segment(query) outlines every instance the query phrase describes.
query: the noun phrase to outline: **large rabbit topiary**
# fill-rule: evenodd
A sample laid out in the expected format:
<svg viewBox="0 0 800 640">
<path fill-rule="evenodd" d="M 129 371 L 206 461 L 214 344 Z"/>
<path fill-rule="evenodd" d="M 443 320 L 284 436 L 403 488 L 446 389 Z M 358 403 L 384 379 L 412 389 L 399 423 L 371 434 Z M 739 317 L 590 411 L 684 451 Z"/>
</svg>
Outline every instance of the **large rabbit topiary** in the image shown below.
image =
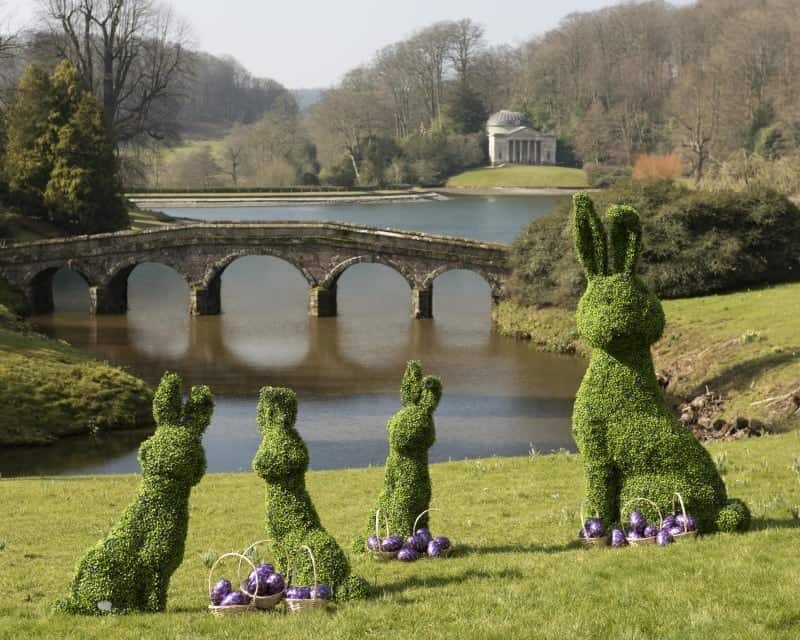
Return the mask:
<svg viewBox="0 0 800 640">
<path fill-rule="evenodd" d="M 87 552 L 78 565 L 69 596 L 56 605 L 56 609 L 72 613 L 90 614 L 141 612 L 160 612 L 166 608 L 168 587 L 172 575 L 182 562 L 189 517 L 188 504 L 191 490 L 202 478 L 206 469 L 206 460 L 201 438 L 210 423 L 213 410 L 213 398 L 207 386 L 193 387 L 187 402 L 183 404 L 180 377 L 173 373 L 165 373 L 154 396 L 153 413 L 157 427 L 156 433 L 142 444 L 139 451 L 139 459 L 142 469 L 142 481 L 137 498 L 124 512 L 120 520 L 107 537 Z"/>
<path fill-rule="evenodd" d="M 310 559 L 301 550 L 302 545 L 308 546 L 315 556 L 318 581 L 331 587 L 336 600 L 351 600 L 366 597 L 369 591 L 367 582 L 361 577 L 351 575 L 349 562 L 344 552 L 330 534 L 324 529 L 306 488 L 305 477 L 309 462 L 309 454 L 305 443 L 295 427 L 297 412 L 297 397 L 292 390 L 285 388 L 263 387 L 260 393 L 257 418 L 263 440 L 253 460 L 253 469 L 266 483 L 266 528 L 272 544 L 272 550 L 279 570 L 286 572 L 288 564 L 292 569 L 292 582 L 297 585 L 312 585 L 314 576 Z"/>
<path fill-rule="evenodd" d="M 660 302 L 635 273 L 641 247 L 641 226 L 637 210 L 627 206 L 611 206 L 607 214 L 609 225 L 608 236 L 588 194 L 576 194 L 574 228 L 576 252 L 588 278 L 588 286 L 578 306 L 577 323 L 581 335 L 592 347 L 591 362 L 576 397 L 573 419 L 574 436 L 583 457 L 587 490 L 587 506 L 608 524 L 620 521 L 620 509 L 632 498 L 647 497 L 664 510 L 671 510 L 673 493 L 678 492 L 684 497 L 687 510 L 697 518 L 699 531 L 744 530 L 749 524 L 750 514 L 745 504 L 738 500 L 728 500 L 724 484 L 709 453 L 670 413 L 656 378 L 650 347 L 662 334 L 666 320 Z"/>
<path fill-rule="evenodd" d="M 411 535 L 416 517 L 429 509 L 432 492 L 428 463 L 428 452 L 435 442 L 435 430 L 434 413 L 441 399 L 442 387 L 440 379 L 434 376 L 423 376 L 421 365 L 418 361 L 409 361 L 401 385 L 401 401 L 404 407 L 390 419 L 387 425 L 389 452 L 385 466 L 384 487 L 378 498 L 375 508 L 368 519 L 368 525 L 364 536 L 356 539 L 353 546 L 364 551 L 366 538 L 375 530 L 375 510 L 380 509 L 381 515 L 380 524 L 392 534 Z M 419 518 L 418 527 L 428 527 L 428 513 Z"/>
</svg>

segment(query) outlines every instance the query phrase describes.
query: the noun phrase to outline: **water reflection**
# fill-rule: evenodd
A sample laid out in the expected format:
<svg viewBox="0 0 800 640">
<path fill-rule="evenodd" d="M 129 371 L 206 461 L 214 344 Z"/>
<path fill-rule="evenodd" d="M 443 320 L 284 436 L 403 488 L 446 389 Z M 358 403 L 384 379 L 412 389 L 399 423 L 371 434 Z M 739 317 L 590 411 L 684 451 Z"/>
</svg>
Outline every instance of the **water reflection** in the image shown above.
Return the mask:
<svg viewBox="0 0 800 640">
<path fill-rule="evenodd" d="M 423 359 L 426 371 L 443 376 L 445 393 L 437 415 L 437 443 L 432 451 L 432 460 L 527 453 L 531 444 L 541 451 L 573 447 L 569 426 L 572 401 L 585 366 L 579 360 L 537 352 L 495 334 L 491 326 L 489 286 L 477 275 L 461 271 L 446 272 L 434 283 L 434 320 L 411 320 L 409 285 L 399 274 L 379 264 L 359 264 L 345 271 L 338 284 L 339 318 L 308 318 L 308 285 L 297 269 L 274 257 L 249 257 L 234 261 L 222 275 L 222 315 L 193 318 L 187 314 L 187 283 L 167 266 L 142 264 L 130 274 L 128 315 L 89 317 L 85 282 L 62 271 L 54 277 L 57 313 L 33 319 L 43 330 L 135 372 L 155 384 L 165 370 L 178 370 L 189 384 L 210 384 L 217 400 L 214 418 L 205 439 L 210 471 L 247 470 L 260 438 L 255 425 L 256 394 L 263 384 L 294 387 L 300 397 L 299 428 L 309 444 L 313 469 L 382 464 L 386 454 L 385 422 L 399 407 L 398 389 L 406 359 Z M 116 433 L 86 446 L 80 441 L 70 441 L 33 453 L 17 451 L 14 469 L 0 456 L 0 473 L 97 473 L 138 470 L 135 441 Z"/>
</svg>

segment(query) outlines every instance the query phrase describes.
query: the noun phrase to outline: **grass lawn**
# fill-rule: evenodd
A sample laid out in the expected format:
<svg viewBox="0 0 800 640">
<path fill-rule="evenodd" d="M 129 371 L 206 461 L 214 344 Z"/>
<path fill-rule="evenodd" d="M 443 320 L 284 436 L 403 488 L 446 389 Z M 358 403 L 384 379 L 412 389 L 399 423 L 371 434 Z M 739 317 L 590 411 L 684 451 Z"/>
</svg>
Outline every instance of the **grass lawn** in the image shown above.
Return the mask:
<svg viewBox="0 0 800 640">
<path fill-rule="evenodd" d="M 581 188 L 589 186 L 585 172 L 580 169 L 550 166 L 535 166 L 513 165 L 495 168 L 483 168 L 467 171 L 449 179 L 447 183 L 447 187 L 482 188 L 505 187 L 522 188 Z"/>
<path fill-rule="evenodd" d="M 688 299 L 663 301 L 668 323 L 663 338 L 654 348 L 656 369 L 671 371 L 670 393 L 679 397 L 691 397 L 702 392 L 707 387 L 726 396 L 725 418 L 740 416 L 759 419 L 775 426 L 800 426 L 800 417 L 791 415 L 795 409 L 790 397 L 773 403 L 751 404 L 787 394 L 800 387 L 800 336 L 797 319 L 800 315 L 800 284 L 789 284 L 758 290 Z M 573 312 L 559 309 L 534 310 L 504 301 L 495 312 L 501 333 L 531 338 L 539 348 L 589 355 L 587 346 L 578 339 Z"/>
<path fill-rule="evenodd" d="M 208 475 L 193 492 L 185 560 L 172 579 L 167 613 L 102 619 L 52 615 L 49 605 L 66 592 L 76 561 L 88 547 L 104 535 L 137 490 L 137 476 L 64 479 L 0 479 L 4 516 L 0 521 L 0 638 L 157 638 L 445 638 L 627 639 L 796 639 L 800 633 L 797 599 L 797 519 L 790 511 L 800 505 L 800 434 L 794 433 L 711 447 L 715 457 L 725 455 L 725 478 L 731 495 L 746 499 L 754 513 L 754 530 L 744 535 L 716 535 L 666 548 L 584 549 L 575 547 L 583 477 L 579 456 L 569 455 L 453 462 L 433 466 L 434 505 L 441 509 L 432 519 L 432 530 L 453 538 L 459 553 L 447 560 L 383 564 L 361 556 L 353 561 L 354 569 L 377 588 L 375 600 L 340 606 L 336 613 L 295 616 L 277 613 L 218 619 L 205 612 L 207 571 L 200 554 L 240 549 L 264 536 L 264 487 L 254 474 Z M 363 525 L 382 482 L 382 468 L 309 473 L 308 485 L 324 523 L 345 548 Z M 233 579 L 234 565 L 221 573 Z"/>
</svg>

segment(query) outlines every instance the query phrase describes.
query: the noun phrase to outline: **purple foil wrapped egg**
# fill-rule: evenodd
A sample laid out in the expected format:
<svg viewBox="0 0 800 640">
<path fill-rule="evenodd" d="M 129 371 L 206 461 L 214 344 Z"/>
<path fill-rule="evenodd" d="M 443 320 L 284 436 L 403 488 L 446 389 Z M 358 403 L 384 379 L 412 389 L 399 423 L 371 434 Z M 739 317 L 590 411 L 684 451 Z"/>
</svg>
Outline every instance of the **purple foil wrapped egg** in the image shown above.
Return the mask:
<svg viewBox="0 0 800 640">
<path fill-rule="evenodd" d="M 681 513 L 676 516 L 675 520 L 675 524 L 681 527 L 684 532 L 688 531 L 692 531 L 696 529 L 696 523 L 695 518 L 688 514 L 685 516 Z"/>
<path fill-rule="evenodd" d="M 631 528 L 639 533 L 642 533 L 647 525 L 647 522 L 643 514 L 639 511 L 634 511 L 630 513 L 629 520 Z"/>
<path fill-rule="evenodd" d="M 683 527 L 679 525 L 676 524 L 668 530 L 670 534 L 674 537 L 682 534 L 686 532 L 685 531 Z"/>
<path fill-rule="evenodd" d="M 663 518 L 662 524 L 660 528 L 668 530 L 676 524 L 676 517 L 674 514 L 670 514 Z"/>
<path fill-rule="evenodd" d="M 587 538 L 588 536 L 588 530 L 587 532 L 586 528 L 581 528 L 579 531 L 579 538 Z"/>
<path fill-rule="evenodd" d="M 372 551 L 376 551 L 380 550 L 381 546 L 381 540 L 378 536 L 373 534 L 368 537 L 367 541 L 367 545 L 368 549 Z"/>
<path fill-rule="evenodd" d="M 226 579 L 223 579 L 216 583 L 212 589 L 210 595 L 211 603 L 215 606 L 220 606 L 222 602 L 232 591 L 232 585 L 230 581 Z"/>
<path fill-rule="evenodd" d="M 286 590 L 285 595 L 287 599 L 300 599 L 300 587 L 291 587 Z"/>
<path fill-rule="evenodd" d="M 221 605 L 222 606 L 247 605 L 251 603 L 251 597 L 240 589 L 229 594 L 222 600 Z"/>
<path fill-rule="evenodd" d="M 614 547 L 620 547 L 624 546 L 627 542 L 624 532 L 620 529 L 613 529 L 611 533 L 611 545 Z"/>
<path fill-rule="evenodd" d="M 390 552 L 399 551 L 404 544 L 404 540 L 401 536 L 391 535 L 384 538 L 381 542 L 381 550 Z"/>
<path fill-rule="evenodd" d="M 415 548 L 411 547 L 404 547 L 398 552 L 397 559 L 403 562 L 412 562 L 418 560 L 420 556 L 419 552 Z"/>
<path fill-rule="evenodd" d="M 642 533 L 635 530 L 630 530 L 627 534 L 627 538 L 630 540 L 639 540 L 643 538 L 644 537 Z"/>
<path fill-rule="evenodd" d="M 656 543 L 661 546 L 665 546 L 675 541 L 674 540 L 673 535 L 667 530 L 663 529 L 659 531 L 656 537 Z"/>
<path fill-rule="evenodd" d="M 282 575 L 278 573 L 272 573 L 265 579 L 266 589 L 266 595 L 275 595 L 283 591 L 285 587 L 285 581 Z"/>
<path fill-rule="evenodd" d="M 428 543 L 427 550 L 427 555 L 432 558 L 438 558 L 443 557 L 445 551 L 441 546 L 436 540 L 432 540 Z"/>
<path fill-rule="evenodd" d="M 329 586 L 325 584 L 319 584 L 316 588 L 311 590 L 311 599 L 323 599 L 328 600 L 331 596 L 331 590 Z"/>
<path fill-rule="evenodd" d="M 586 530 L 588 531 L 589 537 L 593 538 L 597 538 L 602 537 L 605 533 L 605 528 L 602 522 L 599 518 L 590 518 L 585 525 Z"/>
<path fill-rule="evenodd" d="M 642 534 L 644 538 L 651 538 L 656 536 L 659 530 L 655 526 L 647 525 L 643 530 Z"/>
<path fill-rule="evenodd" d="M 433 539 L 441 546 L 443 550 L 449 550 L 451 547 L 451 542 L 447 537 L 443 536 L 439 536 Z"/>
<path fill-rule="evenodd" d="M 311 597 L 312 588 L 307 586 L 303 586 L 305 587 L 300 587 L 298 588 L 299 592 L 299 595 L 300 599 L 310 599 Z"/>
<path fill-rule="evenodd" d="M 416 530 L 414 535 L 419 537 L 423 541 L 426 546 L 433 538 L 432 534 L 431 534 L 429 529 L 424 527 Z"/>
<path fill-rule="evenodd" d="M 405 546 L 413 549 L 420 553 L 424 552 L 427 546 L 427 542 L 422 537 L 415 534 L 407 538 Z"/>
<path fill-rule="evenodd" d="M 274 566 L 270 564 L 258 565 L 255 570 L 250 573 L 245 586 L 248 593 L 255 594 L 259 596 L 263 596 L 268 595 L 267 580 L 274 572 Z M 256 589 L 258 590 L 256 594 Z"/>
</svg>

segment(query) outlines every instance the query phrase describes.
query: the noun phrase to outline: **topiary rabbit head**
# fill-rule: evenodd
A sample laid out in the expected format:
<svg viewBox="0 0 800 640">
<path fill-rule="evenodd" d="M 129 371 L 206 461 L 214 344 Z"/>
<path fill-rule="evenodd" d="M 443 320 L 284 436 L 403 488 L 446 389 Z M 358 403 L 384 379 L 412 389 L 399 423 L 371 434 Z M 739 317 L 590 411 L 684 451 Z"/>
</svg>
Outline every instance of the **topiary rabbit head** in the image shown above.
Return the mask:
<svg viewBox="0 0 800 640">
<path fill-rule="evenodd" d="M 632 207 L 617 205 L 610 207 L 607 212 L 609 227 L 608 235 L 594 208 L 591 198 L 585 192 L 574 196 L 574 231 L 576 252 L 586 274 L 588 282 L 587 288 L 578 305 L 577 324 L 581 334 L 591 346 L 611 353 L 650 345 L 659 339 L 664 329 L 665 317 L 659 300 L 635 273 L 641 249 L 641 225 L 638 214 Z"/>
<path fill-rule="evenodd" d="M 259 476 L 268 481 L 278 481 L 306 471 L 309 463 L 308 450 L 302 438 L 295 428 L 298 406 L 296 393 L 289 388 L 265 387 L 260 391 L 257 415 L 259 430 L 264 436 L 261 444 L 253 460 L 253 469 Z"/>
<path fill-rule="evenodd" d="M 182 380 L 177 374 L 167 372 L 163 377 L 154 395 L 153 414 L 157 427 L 155 434 L 143 443 L 139 451 L 139 459 L 145 480 L 158 478 L 176 480 L 189 486 L 197 484 L 204 475 L 206 468 L 206 459 L 202 443 L 202 437 L 210 423 L 213 412 L 213 397 L 207 386 L 194 386 L 185 405 L 182 398 Z"/>
<path fill-rule="evenodd" d="M 390 445 L 395 449 L 408 454 L 426 452 L 435 443 L 435 427 L 433 417 L 442 395 L 442 382 L 437 376 L 422 376 L 422 367 L 418 361 L 410 361 L 407 365 L 401 387 L 401 398 L 405 407 L 391 418 L 387 426 Z"/>
</svg>

